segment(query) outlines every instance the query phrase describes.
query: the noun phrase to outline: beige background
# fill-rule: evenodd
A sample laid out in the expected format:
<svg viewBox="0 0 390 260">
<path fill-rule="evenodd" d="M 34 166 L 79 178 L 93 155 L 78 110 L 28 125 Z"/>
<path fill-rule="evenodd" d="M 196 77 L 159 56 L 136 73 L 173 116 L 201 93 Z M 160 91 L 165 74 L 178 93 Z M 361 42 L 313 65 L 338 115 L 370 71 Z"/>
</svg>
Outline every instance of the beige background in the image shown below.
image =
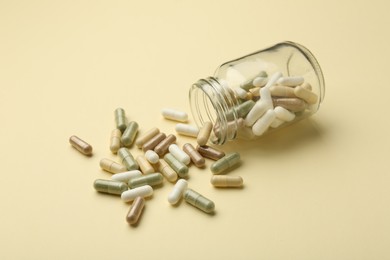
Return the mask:
<svg viewBox="0 0 390 260">
<path fill-rule="evenodd" d="M 171 1 L 0 1 L 0 120 L 1 170 L 0 259 L 288 259 L 390 259 L 390 198 L 389 155 L 390 149 L 389 98 L 389 5 L 384 1 Z M 114 127 L 113 110 L 119 106 L 125 109 L 129 119 L 139 122 L 140 133 L 156 125 L 165 133 L 174 133 L 174 123 L 163 120 L 159 111 L 164 107 L 173 107 L 189 112 L 188 87 L 199 78 L 211 75 L 219 64 L 284 40 L 293 40 L 306 46 L 315 54 L 321 65 L 326 79 L 326 96 L 319 112 L 312 118 L 255 142 L 232 143 L 223 147 L 225 151 L 238 151 L 242 156 L 242 166 L 230 174 L 243 176 L 246 188 L 235 190 L 214 189 L 209 183 L 210 171 L 191 167 L 189 185 L 216 202 L 216 215 L 209 216 L 183 202 L 177 207 L 170 206 L 166 199 L 173 185 L 166 182 L 147 203 L 138 227 L 131 227 L 124 221 L 129 206 L 117 197 L 99 194 L 91 187 L 95 178 L 110 178 L 110 174 L 99 169 L 99 159 L 106 157 L 116 159 L 108 149 L 110 131 Z M 88 158 L 71 148 L 67 140 L 74 133 L 94 145 L 94 157 Z M 182 144 L 193 139 L 180 137 L 177 143 Z M 133 148 L 134 155 L 140 154 L 139 149 Z"/>
</svg>

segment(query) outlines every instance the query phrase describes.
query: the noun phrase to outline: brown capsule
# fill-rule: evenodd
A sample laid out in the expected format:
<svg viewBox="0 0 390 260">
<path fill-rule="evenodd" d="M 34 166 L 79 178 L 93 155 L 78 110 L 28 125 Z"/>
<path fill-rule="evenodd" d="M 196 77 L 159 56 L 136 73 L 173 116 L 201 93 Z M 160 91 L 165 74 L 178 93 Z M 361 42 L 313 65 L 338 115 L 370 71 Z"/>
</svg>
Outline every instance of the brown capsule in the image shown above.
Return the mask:
<svg viewBox="0 0 390 260">
<path fill-rule="evenodd" d="M 158 154 L 160 158 L 166 153 L 168 152 L 169 146 L 171 144 L 175 142 L 176 140 L 176 136 L 172 134 L 169 134 L 167 137 L 155 146 L 154 151 Z"/>
<path fill-rule="evenodd" d="M 166 138 L 166 137 L 165 133 L 160 133 L 156 135 L 148 141 L 142 146 L 142 149 L 145 153 L 148 150 L 153 150 L 160 142 Z"/>
<path fill-rule="evenodd" d="M 160 133 L 160 130 L 157 128 L 155 127 L 149 130 L 144 134 L 136 140 L 135 144 L 138 148 L 142 148 L 142 147 L 144 144 L 155 136 Z"/>
<path fill-rule="evenodd" d="M 187 143 L 183 145 L 183 151 L 187 154 L 188 154 L 195 166 L 200 168 L 205 166 L 205 160 L 202 156 L 190 143 Z"/>
<path fill-rule="evenodd" d="M 273 103 L 274 107 L 279 106 L 291 111 L 292 112 L 296 112 L 303 111 L 306 107 L 306 102 L 301 99 L 297 98 L 273 98 Z"/>
<path fill-rule="evenodd" d="M 137 223 L 142 212 L 145 204 L 145 200 L 143 197 L 139 196 L 137 197 L 136 197 L 132 204 L 126 217 L 126 221 L 130 224 L 133 225 Z"/>
<path fill-rule="evenodd" d="M 206 145 L 204 146 L 197 146 L 197 150 L 203 157 L 211 159 L 216 161 L 225 156 L 225 154 L 224 152 L 211 147 Z"/>
<path fill-rule="evenodd" d="M 74 135 L 72 135 L 69 139 L 70 144 L 76 149 L 80 152 L 85 155 L 92 155 L 92 146 L 78 137 Z"/>
</svg>

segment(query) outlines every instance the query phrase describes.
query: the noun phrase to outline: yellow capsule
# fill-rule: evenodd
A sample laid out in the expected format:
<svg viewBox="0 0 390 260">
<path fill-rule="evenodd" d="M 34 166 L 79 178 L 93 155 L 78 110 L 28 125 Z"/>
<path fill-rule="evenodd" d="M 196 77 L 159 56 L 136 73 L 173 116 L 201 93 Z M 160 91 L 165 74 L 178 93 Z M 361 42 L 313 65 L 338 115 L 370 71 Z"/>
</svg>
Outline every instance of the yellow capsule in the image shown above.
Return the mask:
<svg viewBox="0 0 390 260">
<path fill-rule="evenodd" d="M 126 171 L 126 167 L 123 165 L 109 159 L 103 158 L 105 159 L 101 159 L 100 164 L 100 166 L 102 169 L 111 173 L 117 173 L 124 172 Z"/>
<path fill-rule="evenodd" d="M 209 122 L 205 122 L 201 129 L 199 131 L 197 138 L 197 143 L 201 146 L 206 145 L 209 139 L 213 126 L 213 124 L 212 123 L 208 121 Z"/>
<path fill-rule="evenodd" d="M 177 180 L 178 176 L 178 175 L 170 166 L 165 160 L 161 159 L 160 159 L 158 163 L 157 162 L 156 167 L 161 174 L 170 182 L 174 182 Z"/>
<path fill-rule="evenodd" d="M 213 175 L 210 181 L 213 186 L 218 187 L 240 187 L 243 185 L 243 181 L 242 177 L 238 176 L 219 175 Z"/>
<path fill-rule="evenodd" d="M 122 134 L 120 130 L 116 128 L 117 129 L 113 129 L 111 133 L 110 144 L 110 149 L 112 153 L 116 154 L 119 149 L 121 146 L 121 138 Z"/>
<path fill-rule="evenodd" d="M 149 174 L 155 172 L 153 167 L 147 160 L 145 156 L 141 155 L 140 155 L 136 157 L 136 160 L 143 174 Z"/>
</svg>

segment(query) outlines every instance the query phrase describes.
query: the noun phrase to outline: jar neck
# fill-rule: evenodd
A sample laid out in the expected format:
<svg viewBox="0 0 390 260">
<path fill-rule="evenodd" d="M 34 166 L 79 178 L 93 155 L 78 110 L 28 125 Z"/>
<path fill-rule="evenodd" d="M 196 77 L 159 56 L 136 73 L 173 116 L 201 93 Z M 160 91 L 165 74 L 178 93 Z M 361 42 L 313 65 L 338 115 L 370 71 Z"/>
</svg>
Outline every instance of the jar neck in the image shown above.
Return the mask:
<svg viewBox="0 0 390 260">
<path fill-rule="evenodd" d="M 209 78 L 199 80 L 195 83 L 192 86 L 189 93 L 190 103 L 192 114 L 197 125 L 200 129 L 208 120 L 212 122 L 214 127 L 212 133 L 212 135 L 210 139 L 212 143 L 221 145 L 228 141 L 236 138 L 239 126 L 238 115 L 236 109 L 239 102 L 235 94 L 228 86 L 224 86 L 223 83 L 216 78 L 212 77 L 207 77 Z"/>
</svg>

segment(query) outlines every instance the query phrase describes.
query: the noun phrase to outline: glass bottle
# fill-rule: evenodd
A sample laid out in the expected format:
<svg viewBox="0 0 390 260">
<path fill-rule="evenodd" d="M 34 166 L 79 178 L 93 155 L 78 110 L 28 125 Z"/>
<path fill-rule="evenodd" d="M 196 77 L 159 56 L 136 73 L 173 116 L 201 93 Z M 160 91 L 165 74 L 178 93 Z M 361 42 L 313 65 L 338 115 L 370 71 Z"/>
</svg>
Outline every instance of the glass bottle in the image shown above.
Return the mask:
<svg viewBox="0 0 390 260">
<path fill-rule="evenodd" d="M 323 74 L 319 65 L 313 54 L 305 47 L 297 43 L 286 41 L 220 65 L 212 77 L 198 80 L 190 89 L 189 96 L 192 115 L 198 127 L 202 127 L 205 122 L 210 121 L 214 124 L 210 140 L 213 144 L 221 144 L 239 137 L 249 140 L 258 138 L 265 134 L 298 121 L 315 113 L 323 100 L 325 90 Z"/>
</svg>

